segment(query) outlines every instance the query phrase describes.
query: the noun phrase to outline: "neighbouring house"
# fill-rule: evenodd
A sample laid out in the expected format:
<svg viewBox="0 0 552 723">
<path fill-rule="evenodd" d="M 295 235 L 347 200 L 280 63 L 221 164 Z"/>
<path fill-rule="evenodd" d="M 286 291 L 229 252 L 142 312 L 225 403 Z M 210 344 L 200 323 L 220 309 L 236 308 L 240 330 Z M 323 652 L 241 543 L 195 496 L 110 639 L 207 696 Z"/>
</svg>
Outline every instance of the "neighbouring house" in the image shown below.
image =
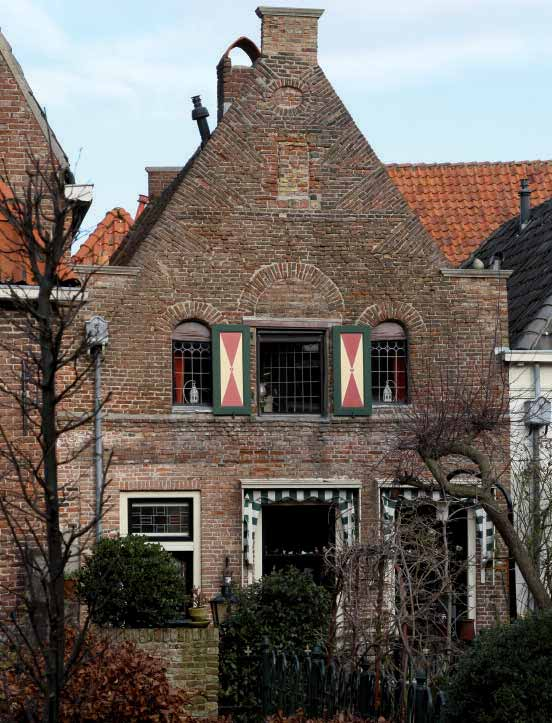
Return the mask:
<svg viewBox="0 0 552 723">
<path fill-rule="evenodd" d="M 50 159 L 66 172 L 65 196 L 75 201 L 71 222 L 71 232 L 77 233 L 92 200 L 92 185 L 76 185 L 67 157 L 26 79 L 4 35 L 0 32 L 0 171 L 0 193 L 6 200 L 24 191 L 27 181 L 26 171 L 31 157 L 47 163 Z M 19 344 L 28 345 L 30 340 L 24 339 L 21 329 L 14 321 L 14 312 L 10 302 L 11 292 L 5 284 L 16 284 L 23 295 L 28 293 L 32 278 L 29 261 L 18 252 L 20 238 L 6 219 L 0 213 L 0 302 L 2 318 L 2 351 L 0 355 L 0 378 L 7 387 L 14 382 L 18 391 L 26 383 L 27 369 Z M 5 519 L 0 515 L 0 608 L 13 602 L 10 590 L 16 575 L 16 555 Z M 21 413 L 13 409 L 13 400 L 4 396 L 0 411 L 1 425 L 6 434 L 21 435 L 24 424 Z M 60 286 L 75 287 L 79 282 L 68 260 L 59 277 Z M 13 343 L 13 356 L 8 352 Z"/>
<path fill-rule="evenodd" d="M 143 211 L 148 203 L 148 196 L 139 194 L 138 205 L 134 218 L 123 208 L 117 207 L 107 212 L 105 216 L 73 255 L 72 260 L 74 264 L 83 265 L 105 265 L 109 264 L 110 259 Z"/>
<path fill-rule="evenodd" d="M 200 127 L 202 145 L 182 168 L 148 167 L 150 202 L 105 264 L 105 260 L 125 221 L 116 216 L 89 287 L 89 314 L 101 314 L 109 323 L 109 344 L 102 359 L 102 388 L 110 394 L 103 418 L 104 447 L 113 451 L 109 489 L 109 510 L 103 522 L 105 534 L 143 533 L 160 542 L 179 559 L 188 585 L 199 584 L 208 595 L 217 589 L 227 556 L 237 581 L 247 582 L 292 563 L 321 577 L 321 549 L 331 541 L 367 540 L 377 531 L 395 468 L 394 448 L 405 412 L 421 398 L 428 370 L 437 375 L 456 369 L 460 353 L 463 373 L 477 377 L 481 349 L 498 343 L 507 344 L 506 272 L 456 268 L 403 195 L 394 174 L 380 162 L 317 63 L 319 9 L 260 7 L 262 48 L 242 37 L 229 47 L 218 65 L 218 125 L 211 135 L 199 98 L 194 99 L 194 116 Z M 507 612 L 503 564 L 497 560 L 492 576 L 483 574 L 492 561 L 478 536 L 473 504 L 464 513 L 457 543 L 468 563 L 461 606 L 464 616 L 484 626 Z M 80 487 L 82 519 L 91 513 L 95 494 L 92 458 L 66 473 Z M 231 51 L 238 46 L 250 57 L 251 66 L 232 66 Z M 81 444 L 89 432 L 80 429 L 73 442 Z M 88 409 L 91 397 L 83 397 L 80 412 Z"/>
<path fill-rule="evenodd" d="M 552 502 L 551 413 L 552 382 L 552 194 L 543 202 L 531 208 L 530 197 L 535 194 L 540 201 L 542 193 L 531 192 L 528 181 L 521 180 L 519 212 L 489 236 L 465 264 L 470 266 L 475 256 L 487 267 L 503 268 L 513 271 L 508 281 L 509 346 L 497 350 L 508 367 L 510 396 L 512 487 L 515 519 L 523 535 L 533 539 L 535 552 L 549 584 L 551 568 L 550 511 Z M 517 589 L 518 608 L 522 613 L 530 602 L 525 584 L 518 572 Z"/>
</svg>

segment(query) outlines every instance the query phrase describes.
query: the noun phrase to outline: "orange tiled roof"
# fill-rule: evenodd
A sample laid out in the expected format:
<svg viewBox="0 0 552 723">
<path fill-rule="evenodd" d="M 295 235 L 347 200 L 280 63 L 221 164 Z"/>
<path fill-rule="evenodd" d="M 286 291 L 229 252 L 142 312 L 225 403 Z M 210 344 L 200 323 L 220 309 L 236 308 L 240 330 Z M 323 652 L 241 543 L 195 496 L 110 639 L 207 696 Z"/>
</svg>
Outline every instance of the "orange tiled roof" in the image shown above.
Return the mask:
<svg viewBox="0 0 552 723">
<path fill-rule="evenodd" d="M 125 209 L 117 207 L 107 212 L 105 217 L 73 256 L 73 262 L 77 264 L 100 265 L 107 265 L 112 254 L 118 247 L 134 223 L 133 219 Z"/>
<path fill-rule="evenodd" d="M 33 284 L 33 275 L 29 259 L 25 252 L 25 244 L 15 229 L 7 220 L 4 215 L 0 213 L 0 283 Z M 72 282 L 76 278 L 70 267 L 63 262 L 58 269 L 58 279 L 60 283 Z M 0 181 L 0 198 L 8 202 L 12 197 L 11 191 L 6 184 Z M 38 234 L 35 239 L 39 241 Z"/>
<path fill-rule="evenodd" d="M 134 219 L 130 215 L 124 208 L 117 207 L 107 212 L 104 218 L 72 257 L 72 261 L 77 264 L 94 265 L 108 265 L 112 255 L 143 211 L 149 200 L 147 196 L 139 195 L 138 206 Z"/>
<path fill-rule="evenodd" d="M 531 204 L 535 206 L 552 197 L 552 161 L 524 161 L 520 162 L 486 162 L 427 164 L 391 164 L 386 166 L 390 176 L 451 263 L 457 265 L 467 258 L 496 228 L 519 212 L 519 199 L 518 195 L 520 180 L 527 177 L 532 191 Z"/>
</svg>

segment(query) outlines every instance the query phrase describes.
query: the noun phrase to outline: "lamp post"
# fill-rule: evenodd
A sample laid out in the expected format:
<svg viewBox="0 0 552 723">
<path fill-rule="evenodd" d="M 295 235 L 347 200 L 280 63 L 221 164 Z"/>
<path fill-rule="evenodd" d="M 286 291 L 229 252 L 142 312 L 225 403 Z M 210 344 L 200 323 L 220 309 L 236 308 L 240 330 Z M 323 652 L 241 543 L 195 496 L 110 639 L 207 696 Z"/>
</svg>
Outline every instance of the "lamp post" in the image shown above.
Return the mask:
<svg viewBox="0 0 552 723">
<path fill-rule="evenodd" d="M 225 567 L 223 573 L 223 583 L 220 592 L 215 595 L 210 601 L 212 616 L 215 627 L 219 627 L 228 616 L 232 607 L 239 601 L 232 591 L 232 574 L 229 568 L 229 558 L 227 557 L 225 563 Z"/>
</svg>

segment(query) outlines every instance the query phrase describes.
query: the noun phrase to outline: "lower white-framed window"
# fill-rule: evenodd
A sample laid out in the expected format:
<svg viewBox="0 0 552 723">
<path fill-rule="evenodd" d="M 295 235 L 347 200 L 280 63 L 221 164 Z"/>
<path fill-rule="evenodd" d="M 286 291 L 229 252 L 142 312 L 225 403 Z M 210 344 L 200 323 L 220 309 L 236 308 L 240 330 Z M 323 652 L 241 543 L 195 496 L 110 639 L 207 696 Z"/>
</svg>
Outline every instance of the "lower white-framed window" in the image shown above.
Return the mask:
<svg viewBox="0 0 552 723">
<path fill-rule="evenodd" d="M 164 549 L 171 553 L 179 564 L 181 573 L 185 580 L 187 591 L 191 592 L 191 586 L 201 587 L 201 541 L 200 537 L 201 503 L 199 491 L 135 491 L 120 493 L 120 535 L 141 534 L 162 545 Z"/>
<path fill-rule="evenodd" d="M 244 509 L 244 579 L 250 583 L 273 571 L 292 565 L 303 570 L 308 570 L 317 582 L 323 582 L 323 547 L 329 544 L 347 544 L 359 539 L 360 523 L 360 505 L 361 483 L 353 480 L 273 480 L 242 480 L 242 490 Z"/>
<path fill-rule="evenodd" d="M 463 614 L 465 618 L 476 622 L 477 559 L 476 555 L 477 523 L 476 507 L 471 499 L 463 498 L 458 500 L 449 500 L 450 507 L 455 510 L 460 519 L 456 519 L 456 533 L 460 538 L 457 542 L 449 536 L 449 545 L 456 547 L 459 541 L 465 566 L 465 596 Z M 386 527 L 395 524 L 395 507 L 398 499 L 420 503 L 427 501 L 428 505 L 434 505 L 442 499 L 440 493 L 426 494 L 415 488 L 406 486 L 396 487 L 389 487 L 389 482 L 379 482 L 380 502 L 379 514 L 383 516 L 383 529 L 385 534 Z M 386 576 L 388 582 L 386 600 L 386 605 L 393 605 L 394 571 L 388 568 Z"/>
</svg>

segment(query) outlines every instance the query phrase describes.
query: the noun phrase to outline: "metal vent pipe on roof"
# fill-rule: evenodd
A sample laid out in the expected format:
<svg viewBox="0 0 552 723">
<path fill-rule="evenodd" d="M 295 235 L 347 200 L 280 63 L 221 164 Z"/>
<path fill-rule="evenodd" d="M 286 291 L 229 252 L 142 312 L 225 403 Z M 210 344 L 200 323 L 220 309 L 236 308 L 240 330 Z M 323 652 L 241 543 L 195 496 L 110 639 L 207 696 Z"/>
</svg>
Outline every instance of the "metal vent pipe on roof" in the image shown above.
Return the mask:
<svg viewBox="0 0 552 723">
<path fill-rule="evenodd" d="M 202 142 L 201 144 L 203 148 L 207 142 L 211 135 L 207 118 L 209 115 L 208 109 L 201 105 L 201 97 L 197 95 L 192 97 L 194 108 L 192 112 L 192 119 L 197 122 Z"/>
<path fill-rule="evenodd" d="M 529 184 L 527 179 L 522 179 L 520 185 L 519 198 L 520 196 L 520 230 L 524 229 L 529 221 L 531 211 L 530 200 L 531 192 L 529 188 Z"/>
</svg>

